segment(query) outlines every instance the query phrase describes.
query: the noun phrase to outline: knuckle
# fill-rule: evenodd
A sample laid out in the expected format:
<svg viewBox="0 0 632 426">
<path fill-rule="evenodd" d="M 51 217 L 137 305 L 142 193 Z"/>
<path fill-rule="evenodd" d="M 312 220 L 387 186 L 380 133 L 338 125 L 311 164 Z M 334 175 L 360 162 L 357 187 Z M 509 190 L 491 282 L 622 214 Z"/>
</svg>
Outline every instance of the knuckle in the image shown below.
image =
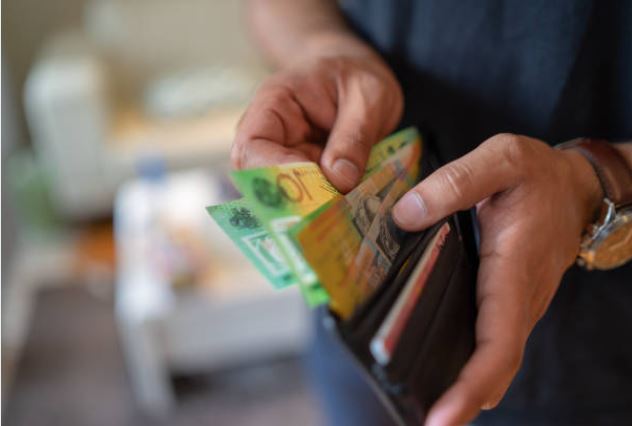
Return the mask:
<svg viewBox="0 0 632 426">
<path fill-rule="evenodd" d="M 486 141 L 487 143 L 499 146 L 506 147 L 507 145 L 520 143 L 521 139 L 519 135 L 511 133 L 500 133 L 495 135 Z"/>
<path fill-rule="evenodd" d="M 244 163 L 243 158 L 244 154 L 243 143 L 238 138 L 233 144 L 231 148 L 230 155 L 230 160 L 233 168 L 240 169 Z"/>
<path fill-rule="evenodd" d="M 353 75 L 357 69 L 357 64 L 356 60 L 348 57 L 340 56 L 342 57 L 329 57 L 323 58 L 319 64 L 323 69 L 328 70 L 332 70 L 336 73 L 347 77 Z"/>
<path fill-rule="evenodd" d="M 345 132 L 343 137 L 344 149 L 348 152 L 354 155 L 357 155 L 367 150 L 372 146 L 372 142 L 369 137 L 368 131 L 364 127 L 360 125 L 352 125 Z"/>
<path fill-rule="evenodd" d="M 249 109 L 241 118 L 238 124 L 237 123 L 236 134 L 230 150 L 230 161 L 233 167 L 237 169 L 243 168 L 247 163 L 247 152 L 252 139 L 256 133 L 256 128 L 253 127 L 252 116 Z"/>
<path fill-rule="evenodd" d="M 269 77 L 262 82 L 255 92 L 251 105 L 256 104 L 265 104 L 263 105 L 276 104 L 286 102 L 292 95 L 295 86 L 297 86 L 300 82 L 299 76 L 295 73 L 287 72 L 279 72 Z"/>
<path fill-rule="evenodd" d="M 465 196 L 465 188 L 467 188 L 471 185 L 473 178 L 471 169 L 465 164 L 461 162 L 454 162 L 447 165 L 444 169 L 444 173 L 441 174 L 441 186 L 445 188 L 449 191 L 456 197 L 460 199 Z"/>
<path fill-rule="evenodd" d="M 508 133 L 502 133 L 494 136 L 485 142 L 489 148 L 495 150 L 504 167 L 510 169 L 514 180 L 518 182 L 523 181 L 530 177 L 538 176 L 538 172 L 541 167 L 542 161 L 533 161 L 541 158 L 542 150 L 542 146 L 547 146 L 540 141 L 519 135 Z"/>
<path fill-rule="evenodd" d="M 325 57 L 320 59 L 318 63 L 319 67 L 338 70 L 344 70 L 348 68 L 348 64 L 349 60 L 347 58 L 335 56 L 336 57 Z"/>
<path fill-rule="evenodd" d="M 361 74 L 360 78 L 360 82 L 363 87 L 370 92 L 374 92 L 379 93 L 386 90 L 385 85 L 384 78 L 374 73 L 370 72 L 366 72 Z"/>
<path fill-rule="evenodd" d="M 292 93 L 290 88 L 286 86 L 282 85 L 277 85 L 262 95 L 262 102 L 264 107 L 273 108 L 279 105 L 282 105 L 288 102 L 288 100 L 292 97 Z"/>
<path fill-rule="evenodd" d="M 530 141 L 518 135 L 506 133 L 498 135 L 493 139 L 500 149 L 502 154 L 503 160 L 508 163 L 508 165 L 518 172 L 526 170 L 530 165 L 530 159 L 533 153 L 533 147 Z"/>
</svg>

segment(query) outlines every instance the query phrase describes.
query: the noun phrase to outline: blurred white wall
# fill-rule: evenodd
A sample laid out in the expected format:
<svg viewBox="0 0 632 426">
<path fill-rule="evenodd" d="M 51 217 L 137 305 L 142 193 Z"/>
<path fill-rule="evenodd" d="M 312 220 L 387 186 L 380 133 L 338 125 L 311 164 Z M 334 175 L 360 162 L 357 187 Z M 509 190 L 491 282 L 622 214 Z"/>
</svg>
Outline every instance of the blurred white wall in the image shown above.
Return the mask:
<svg viewBox="0 0 632 426">
<path fill-rule="evenodd" d="M 41 45 L 54 33 L 66 28 L 80 26 L 85 0 L 55 0 L 51 1 L 33 0 L 3 0 L 2 5 L 2 54 L 3 72 L 8 71 L 12 77 L 9 83 L 15 106 L 15 115 L 19 128 L 19 134 L 28 137 L 22 111 L 22 96 L 25 79 Z M 4 91 L 6 82 L 3 78 L 3 90 L 2 101 L 4 106 L 5 98 Z M 3 107 L 3 128 L 5 122 L 4 111 Z M 6 141 L 3 134 L 3 146 Z"/>
<path fill-rule="evenodd" d="M 22 95 L 27 74 L 42 46 L 55 34 L 72 30 L 87 31 L 110 56 L 111 64 L 119 78 L 117 83 L 124 92 L 137 94 L 140 84 L 157 73 L 215 64 L 220 60 L 228 65 L 245 66 L 261 64 L 260 58 L 250 42 L 245 27 L 239 27 L 245 0 L 4 0 L 2 4 L 2 42 L 3 62 L 12 76 L 12 94 L 15 98 L 17 117 L 21 133 L 28 139 L 28 131 L 24 123 L 22 103 Z"/>
<path fill-rule="evenodd" d="M 106 60 L 115 76 L 119 88 L 132 95 L 137 94 L 146 80 L 179 70 L 212 66 L 229 66 L 239 68 L 255 68 L 261 66 L 261 61 L 248 36 L 244 14 L 245 0 L 89 0 L 85 8 L 84 30 L 97 45 L 98 49 L 106 55 Z"/>
</svg>

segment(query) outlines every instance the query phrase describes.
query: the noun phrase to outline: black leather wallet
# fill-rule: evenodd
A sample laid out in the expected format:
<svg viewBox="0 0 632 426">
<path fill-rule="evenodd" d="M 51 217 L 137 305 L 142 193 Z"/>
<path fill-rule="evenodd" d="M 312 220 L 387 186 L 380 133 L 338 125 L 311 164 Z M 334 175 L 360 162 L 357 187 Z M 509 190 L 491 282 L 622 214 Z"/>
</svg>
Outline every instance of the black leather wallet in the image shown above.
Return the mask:
<svg viewBox="0 0 632 426">
<path fill-rule="evenodd" d="M 367 375 L 372 386 L 397 423 L 404 425 L 416 425 L 423 424 L 426 414 L 432 405 L 453 382 L 472 353 L 475 345 L 476 294 L 476 276 L 478 261 L 473 213 L 461 212 L 443 220 L 427 230 L 409 234 L 404 237 L 398 254 L 386 279 L 364 304 L 347 320 L 343 321 L 331 314 L 327 320 Z M 388 315 L 426 249 L 445 223 L 449 224 L 450 232 L 446 235 L 441 248 L 426 279 L 423 288 L 409 314 L 388 362 L 378 362 L 370 347 L 373 339 Z"/>
</svg>

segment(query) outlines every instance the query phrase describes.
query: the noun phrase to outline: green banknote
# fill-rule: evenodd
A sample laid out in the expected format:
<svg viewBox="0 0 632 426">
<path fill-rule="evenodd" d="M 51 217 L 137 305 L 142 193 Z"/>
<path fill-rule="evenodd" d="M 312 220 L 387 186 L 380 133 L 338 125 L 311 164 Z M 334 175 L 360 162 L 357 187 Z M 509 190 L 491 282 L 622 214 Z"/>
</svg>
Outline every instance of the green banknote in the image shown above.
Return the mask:
<svg viewBox="0 0 632 426">
<path fill-rule="evenodd" d="M 327 301 L 327 294 L 320 286 L 316 275 L 287 233 L 288 229 L 317 208 L 340 193 L 330 184 L 316 163 L 293 163 L 261 168 L 247 169 L 233 172 L 232 177 L 236 187 L 250 203 L 254 212 L 280 248 L 281 253 L 295 275 L 308 304 L 317 305 Z"/>
<path fill-rule="evenodd" d="M 363 180 L 381 168 L 390 159 L 394 158 L 394 154 L 404 147 L 413 143 L 421 143 L 421 139 L 417 129 L 413 127 L 409 127 L 393 134 L 384 139 L 373 147 L 367 162 Z"/>
<path fill-rule="evenodd" d="M 242 198 L 219 205 L 207 207 L 207 211 L 244 254 L 275 288 L 282 288 L 296 283 L 296 278 L 282 255 L 276 242 L 262 225 L 260 221 L 255 215 L 246 200 Z"/>
</svg>

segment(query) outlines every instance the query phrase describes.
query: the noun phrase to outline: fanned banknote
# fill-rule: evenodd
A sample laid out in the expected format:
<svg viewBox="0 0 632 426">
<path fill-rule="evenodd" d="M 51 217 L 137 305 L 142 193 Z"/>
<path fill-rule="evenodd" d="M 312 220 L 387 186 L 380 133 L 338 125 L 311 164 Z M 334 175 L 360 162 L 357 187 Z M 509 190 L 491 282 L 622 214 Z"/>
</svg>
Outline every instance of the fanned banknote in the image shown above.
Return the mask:
<svg viewBox="0 0 632 426">
<path fill-rule="evenodd" d="M 289 266 L 282 255 L 276 242 L 262 225 L 259 219 L 255 215 L 247 201 L 243 198 L 219 205 L 207 207 L 207 211 L 244 254 L 275 288 L 282 288 L 296 283 L 296 279 Z"/>
<path fill-rule="evenodd" d="M 327 302 L 329 298 L 312 266 L 296 243 L 296 238 L 289 238 L 288 231 L 294 237 L 321 215 L 325 215 L 321 220 L 325 225 L 327 217 L 333 218 L 348 215 L 347 219 L 336 225 L 339 248 L 346 247 L 344 253 L 357 255 L 359 250 L 369 243 L 364 241 L 366 234 L 379 232 L 371 229 L 381 229 L 383 236 L 385 227 L 377 227 L 376 217 L 384 216 L 383 202 L 376 201 L 375 194 L 385 200 L 396 186 L 392 178 L 389 186 L 384 184 L 384 170 L 396 167 L 406 169 L 410 175 L 416 174 L 420 147 L 420 137 L 413 127 L 393 134 L 373 147 L 361 185 L 365 191 L 353 191 L 343 198 L 328 181 L 315 163 L 297 163 L 233 172 L 233 180 L 244 198 L 208 208 L 210 214 L 244 253 L 271 283 L 276 289 L 299 282 L 307 303 L 312 306 Z M 341 212 L 335 208 L 326 213 L 338 200 L 346 198 L 348 206 Z M 345 273 L 350 276 L 353 267 L 363 264 L 354 258 L 344 260 L 349 269 Z M 349 219 L 355 224 L 353 229 L 346 227 Z M 385 247 L 396 250 L 399 246 L 391 244 Z M 323 246 L 314 246 L 313 251 L 319 251 Z M 354 229 L 360 233 L 353 237 Z M 388 165 L 398 161 L 398 166 Z M 381 173 L 381 177 L 371 178 Z"/>
<path fill-rule="evenodd" d="M 380 142 L 373 147 L 369 158 L 367 162 L 363 179 L 365 179 L 385 164 L 389 159 L 393 159 L 395 153 L 404 147 L 411 144 L 419 144 L 420 138 L 418 131 L 413 126 L 399 131 L 391 135 Z"/>
<path fill-rule="evenodd" d="M 354 285 L 361 296 L 359 303 L 366 299 L 379 285 L 386 276 L 399 250 L 403 233 L 395 224 L 392 218 L 391 209 L 394 204 L 406 191 L 412 187 L 412 180 L 405 170 L 399 174 L 387 194 L 382 200 L 369 229 L 364 236 L 361 246 L 349 270 L 346 280 Z"/>
<path fill-rule="evenodd" d="M 253 210 L 264 226 L 270 233 L 279 247 L 284 258 L 294 274 L 308 303 L 314 305 L 327 301 L 327 294 L 320 286 L 316 275 L 287 233 L 288 229 L 317 208 L 340 193 L 330 184 L 316 163 L 293 163 L 282 165 L 236 171 L 231 174 L 237 188 L 249 202 Z"/>
<path fill-rule="evenodd" d="M 292 230 L 291 234 L 300 247 L 305 258 L 310 264 L 330 296 L 330 307 L 343 318 L 349 317 L 358 306 L 370 295 L 385 276 L 399 248 L 400 232 L 394 224 L 390 215 L 390 209 L 395 202 L 406 190 L 411 188 L 418 172 L 419 157 L 421 150 L 419 139 L 413 143 L 401 148 L 386 161 L 381 168 L 369 176 L 357 187 L 345 196 L 339 196 L 318 211 L 318 215 L 309 215 L 302 223 Z"/>
</svg>

